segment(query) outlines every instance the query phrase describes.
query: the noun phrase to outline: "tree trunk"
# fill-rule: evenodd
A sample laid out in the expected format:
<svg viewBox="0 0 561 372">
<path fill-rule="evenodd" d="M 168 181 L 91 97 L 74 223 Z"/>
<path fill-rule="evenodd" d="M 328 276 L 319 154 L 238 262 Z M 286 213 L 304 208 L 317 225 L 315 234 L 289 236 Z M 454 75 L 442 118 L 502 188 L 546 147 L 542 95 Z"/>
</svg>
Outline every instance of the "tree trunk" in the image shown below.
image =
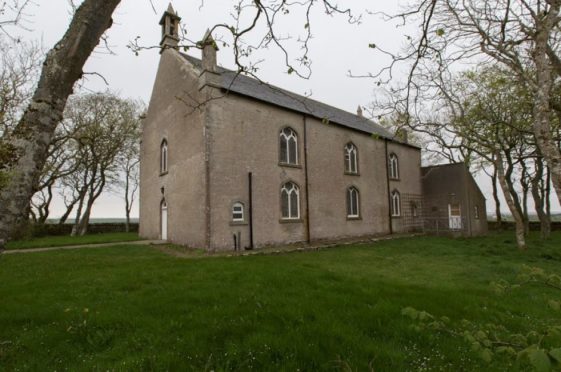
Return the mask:
<svg viewBox="0 0 561 372">
<path fill-rule="evenodd" d="M 516 234 L 517 245 L 520 250 L 526 250 L 527 248 L 525 240 L 524 227 L 524 223 L 523 218 L 518 208 L 516 208 L 507 180 L 504 169 L 502 157 L 500 151 L 496 151 L 495 164 L 500 185 L 504 196 L 510 211 L 515 221 L 516 230 L 515 234 Z"/>
<path fill-rule="evenodd" d="M 78 229 L 80 221 L 80 219 L 84 203 L 86 197 L 86 193 L 84 193 L 79 200 L 78 207 L 76 212 L 75 219 L 71 233 L 71 236 L 76 236 L 78 233 Z"/>
<path fill-rule="evenodd" d="M 524 220 L 525 234 L 528 235 L 530 230 L 529 224 L 530 224 L 529 218 L 528 207 L 528 197 L 530 186 L 528 180 L 529 175 L 527 169 L 524 159 L 522 159 L 521 164 L 522 168 L 522 172 L 520 181 L 522 189 L 522 208 L 523 216 Z"/>
<path fill-rule="evenodd" d="M 521 217 L 524 234 L 526 235 L 527 218 L 525 217 L 523 209 L 517 192 L 516 191 L 512 178 L 512 175 L 514 171 L 514 164 L 511 157 L 510 153 L 510 149 L 504 149 L 506 161 L 507 161 L 507 169 L 505 173 L 503 167 L 503 175 L 504 181 L 507 185 L 507 189 L 511 198 L 513 205 L 517 212 L 517 215 Z M 502 159 L 502 154 L 501 157 L 501 167 L 503 166 Z M 499 181 L 501 181 L 501 176 L 499 173 Z"/>
<path fill-rule="evenodd" d="M 71 213 L 74 208 L 75 204 L 77 203 L 78 199 L 77 199 L 73 201 L 72 201 L 70 205 L 67 205 L 67 208 L 65 212 L 61 217 L 58 223 L 61 224 L 67 223 L 66 222 Z"/>
<path fill-rule="evenodd" d="M 100 170 L 100 179 L 99 183 L 91 185 L 87 205 L 83 215 L 79 222 L 77 222 L 77 235 L 83 236 L 87 233 L 89 225 L 90 217 L 93 205 L 102 192 L 106 183 L 106 179 L 105 177 L 104 170 Z"/>
<path fill-rule="evenodd" d="M 85 235 L 87 234 L 89 225 L 90 217 L 94 201 L 94 199 L 90 198 L 83 214 L 78 225 L 77 231 L 76 235 L 81 236 Z"/>
<path fill-rule="evenodd" d="M 125 175 L 125 209 L 126 215 L 125 230 L 127 233 L 130 232 L 130 206 L 129 197 L 130 175 L 130 169 L 131 169 L 128 163 L 127 163 Z"/>
<path fill-rule="evenodd" d="M 494 166 L 494 170 L 492 176 L 491 175 L 492 181 L 492 187 L 493 195 L 495 206 L 496 219 L 497 225 L 497 227 L 500 231 L 502 228 L 502 221 L 501 206 L 498 191 L 498 179 L 496 166 Z"/>
<path fill-rule="evenodd" d="M 85 0 L 78 8 L 64 36 L 47 55 L 42 70 L 40 79 L 31 101 L 14 131 L 6 138 L 0 139 L 0 148 L 8 149 L 10 162 L 0 170 L 8 176 L 4 186 L 0 191 L 0 240 L 9 240 L 17 228 L 27 217 L 24 213 L 32 197 L 46 159 L 47 152 L 57 126 L 61 120 L 68 97 L 72 92 L 75 83 L 83 74 L 82 68 L 103 34 L 112 24 L 111 16 L 120 0 Z"/>
<path fill-rule="evenodd" d="M 551 220 L 551 172 L 548 166 L 547 168 L 545 186 L 545 191 L 544 196 L 545 194 L 546 213 L 549 219 Z"/>
<path fill-rule="evenodd" d="M 128 210 L 127 209 L 126 214 L 125 230 L 128 234 L 130 231 L 130 211 Z"/>
<path fill-rule="evenodd" d="M 551 219 L 547 214 L 544 209 L 545 204 L 544 199 L 546 196 L 544 187 L 542 187 L 544 174 L 543 169 L 543 159 L 539 157 L 535 159 L 535 176 L 531 180 L 531 190 L 534 201 L 536 212 L 540 222 L 541 239 L 547 239 L 550 237 L 551 229 Z"/>
<path fill-rule="evenodd" d="M 45 224 L 50 214 L 50 207 L 53 197 L 53 192 L 52 190 L 54 182 L 50 183 L 46 186 L 47 190 L 47 197 L 43 205 L 41 206 L 40 207 L 42 211 L 41 216 L 38 221 L 41 224 Z"/>
<path fill-rule="evenodd" d="M 558 1 L 553 1 L 548 12 L 541 20 L 541 22 L 536 22 L 536 32 L 534 37 L 535 45 L 532 53 L 532 57 L 536 70 L 536 86 L 534 94 L 533 112 L 534 116 L 533 125 L 533 130 L 539 150 L 545 159 L 551 172 L 552 182 L 558 199 L 561 203 L 561 152 L 553 137 L 553 132 L 551 126 L 551 106 L 550 102 L 553 80 L 551 66 L 547 57 L 547 49 L 551 31 L 558 26 L 558 17 L 561 5 Z"/>
</svg>

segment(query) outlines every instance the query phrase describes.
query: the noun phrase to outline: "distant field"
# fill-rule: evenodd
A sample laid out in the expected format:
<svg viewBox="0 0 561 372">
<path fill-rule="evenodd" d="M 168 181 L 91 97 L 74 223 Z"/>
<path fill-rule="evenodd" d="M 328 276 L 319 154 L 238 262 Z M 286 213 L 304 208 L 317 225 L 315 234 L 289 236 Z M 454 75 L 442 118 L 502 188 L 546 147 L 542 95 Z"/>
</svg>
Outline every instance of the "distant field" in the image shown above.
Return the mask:
<svg viewBox="0 0 561 372">
<path fill-rule="evenodd" d="M 90 224 L 109 223 L 125 223 L 127 219 L 123 218 L 94 218 L 90 219 Z M 59 219 L 49 219 L 48 218 L 47 223 L 58 223 Z M 132 223 L 137 223 L 139 222 L 139 218 L 131 218 L 130 221 Z M 69 224 L 73 224 L 75 220 L 69 220 L 65 223 Z"/>
<path fill-rule="evenodd" d="M 557 222 L 561 221 L 561 213 L 556 213 L 558 214 L 552 214 L 552 221 Z M 508 221 L 514 221 L 512 215 L 503 215 L 503 220 Z M 538 222 L 539 220 L 537 216 L 538 215 L 529 215 L 530 222 L 531 221 L 533 221 Z M 491 221 L 496 221 L 495 215 L 494 214 L 492 215 L 488 215 L 488 220 Z"/>
<path fill-rule="evenodd" d="M 0 370 L 75 371 L 251 371 L 507 371 L 530 370 L 526 362 L 496 354 L 488 365 L 465 339 L 445 332 L 414 330 L 412 320 L 401 314 L 402 309 L 410 306 L 459 323 L 464 319 L 479 324 L 498 324 L 523 335 L 551 324 L 561 324 L 561 313 L 548 308 L 547 299 L 559 298 L 559 292 L 542 285 L 529 285 L 502 296 L 495 294 L 489 282 L 505 279 L 512 282 L 525 264 L 542 268 L 550 273 L 561 274 L 561 233 L 555 233 L 550 241 L 540 242 L 533 233 L 527 253 L 517 251 L 512 233 L 500 233 L 486 238 L 458 239 L 423 237 L 385 241 L 369 245 L 346 246 L 319 251 L 264 256 L 182 259 L 165 254 L 158 248 L 128 245 L 111 248 L 0 256 Z"/>
</svg>

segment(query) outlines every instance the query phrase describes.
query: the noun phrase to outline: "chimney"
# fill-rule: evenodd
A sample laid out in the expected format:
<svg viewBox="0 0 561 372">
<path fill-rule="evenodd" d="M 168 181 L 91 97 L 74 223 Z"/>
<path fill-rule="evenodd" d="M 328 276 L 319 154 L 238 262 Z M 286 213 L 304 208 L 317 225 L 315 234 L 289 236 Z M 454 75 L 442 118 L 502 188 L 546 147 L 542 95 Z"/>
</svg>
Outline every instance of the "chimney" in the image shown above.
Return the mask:
<svg viewBox="0 0 561 372">
<path fill-rule="evenodd" d="M 207 30 L 204 37 L 203 36 L 202 65 L 204 70 L 210 72 L 217 73 L 217 51 L 218 49 L 215 41 L 212 37 L 210 30 Z"/>
<path fill-rule="evenodd" d="M 165 49 L 170 48 L 178 49 L 179 40 L 179 30 L 180 22 L 181 18 L 177 14 L 170 3 L 167 9 L 164 13 L 159 23 L 162 27 L 162 39 L 160 43 L 161 48 L 160 53 L 162 53 Z"/>
<path fill-rule="evenodd" d="M 359 105 L 357 109 L 357 114 L 359 117 L 363 117 L 363 111 L 361 106 Z"/>
<path fill-rule="evenodd" d="M 401 140 L 402 142 L 407 144 L 408 142 L 408 130 L 404 128 L 400 128 L 396 130 L 396 135 L 397 139 Z"/>
</svg>

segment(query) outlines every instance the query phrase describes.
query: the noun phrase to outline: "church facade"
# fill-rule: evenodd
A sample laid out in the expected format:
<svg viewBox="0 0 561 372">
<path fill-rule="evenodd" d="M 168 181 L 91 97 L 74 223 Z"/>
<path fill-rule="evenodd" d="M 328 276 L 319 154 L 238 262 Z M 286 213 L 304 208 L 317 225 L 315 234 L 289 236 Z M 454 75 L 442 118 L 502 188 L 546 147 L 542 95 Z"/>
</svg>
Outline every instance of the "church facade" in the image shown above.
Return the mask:
<svg viewBox="0 0 561 372">
<path fill-rule="evenodd" d="M 209 34 L 200 60 L 182 53 L 176 48 L 179 18 L 170 6 L 162 18 L 162 52 L 148 112 L 144 120 L 141 150 L 140 235 L 145 238 L 167 240 L 174 243 L 211 250 L 239 250 L 294 243 L 346 239 L 422 230 L 423 223 L 421 149 L 396 136 L 359 113 L 355 115 L 217 66 L 217 50 Z M 485 211 L 484 199 L 479 210 Z"/>
</svg>

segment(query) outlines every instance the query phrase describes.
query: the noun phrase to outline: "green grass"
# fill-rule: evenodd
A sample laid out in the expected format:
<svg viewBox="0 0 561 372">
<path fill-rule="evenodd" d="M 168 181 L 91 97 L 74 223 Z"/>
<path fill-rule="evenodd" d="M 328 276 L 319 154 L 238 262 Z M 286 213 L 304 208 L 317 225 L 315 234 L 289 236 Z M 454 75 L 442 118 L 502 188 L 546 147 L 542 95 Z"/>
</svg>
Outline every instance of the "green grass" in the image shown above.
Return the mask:
<svg viewBox="0 0 561 372">
<path fill-rule="evenodd" d="M 135 241 L 139 240 L 138 233 L 101 233 L 99 234 L 92 234 L 88 235 L 71 237 L 72 236 L 49 236 L 24 240 L 12 241 L 7 244 L 6 249 L 23 249 L 49 247 L 65 246 L 74 245 L 91 244 Z"/>
<path fill-rule="evenodd" d="M 500 358 L 490 365 L 483 363 L 462 339 L 432 332 L 416 332 L 410 327 L 411 321 L 400 315 L 401 309 L 409 306 L 457 321 L 464 319 L 502 324 L 514 331 L 526 332 L 547 323 L 561 323 L 561 316 L 546 307 L 546 300 L 559 294 L 545 287 L 531 286 L 517 290 L 516 295 L 496 296 L 488 283 L 501 278 L 512 280 L 524 263 L 561 274 L 561 233 L 545 244 L 531 238 L 529 252 L 521 253 L 516 250 L 513 237 L 507 234 L 469 240 L 426 237 L 380 242 L 374 245 L 348 246 L 315 252 L 262 256 L 183 259 L 169 256 L 151 247 L 124 245 L 108 248 L 0 256 L 0 370 L 195 370 L 276 370 L 297 371 L 337 370 L 346 367 L 362 371 L 372 366 L 375 370 L 516 370 Z"/>
</svg>

